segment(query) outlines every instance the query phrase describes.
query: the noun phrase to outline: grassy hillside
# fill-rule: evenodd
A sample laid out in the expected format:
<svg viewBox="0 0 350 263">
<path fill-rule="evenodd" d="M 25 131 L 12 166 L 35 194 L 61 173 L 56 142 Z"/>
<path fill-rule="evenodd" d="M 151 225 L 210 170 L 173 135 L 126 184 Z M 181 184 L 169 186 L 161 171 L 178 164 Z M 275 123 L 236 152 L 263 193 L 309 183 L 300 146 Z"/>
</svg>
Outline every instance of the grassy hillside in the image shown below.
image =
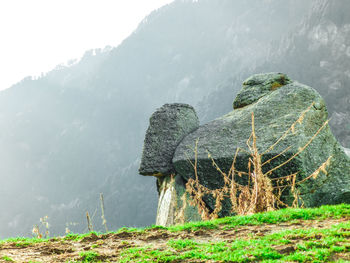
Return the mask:
<svg viewBox="0 0 350 263">
<path fill-rule="evenodd" d="M 216 88 L 217 84 L 230 77 L 239 75 L 238 85 L 228 91 L 224 97 L 226 103 L 219 101 L 214 107 L 206 105 L 208 112 L 218 112 L 219 105 L 224 113 L 231 111 L 233 98 L 241 87 L 241 82 L 252 73 L 243 69 L 256 64 L 266 53 L 271 41 L 279 41 L 289 30 L 293 30 L 309 9 L 311 0 L 276 0 L 270 1 L 252 0 L 248 1 L 216 0 L 186 1 L 178 0 L 153 12 L 143 20 L 135 31 L 117 47 L 87 51 L 81 60 L 67 66 L 61 65 L 37 79 L 29 77 L 0 93 L 0 206 L 6 213 L 0 213 L 0 238 L 28 235 L 31 228 L 41 216 L 49 216 L 51 225 L 50 232 L 61 236 L 65 231 L 66 223 L 74 223 L 73 231 L 83 233 L 86 227 L 84 214 L 88 211 L 93 214 L 99 203 L 99 192 L 105 195 L 106 218 L 113 230 L 123 226 L 146 226 L 154 223 L 158 198 L 155 179 L 137 175 L 145 133 L 150 115 L 164 103 L 183 102 L 194 106 Z M 94 225 L 100 218 L 92 218 Z"/>
<path fill-rule="evenodd" d="M 82 235 L 70 234 L 64 237 L 59 237 L 44 239 L 37 239 L 17 238 L 0 241 L 0 262 L 163 262 L 350 262 L 350 205 L 345 204 L 309 209 L 288 209 L 245 216 L 228 217 L 210 221 L 191 223 L 169 227 L 154 226 L 142 229 L 130 228 L 122 228 L 117 231 L 104 234 L 94 232 Z"/>
</svg>

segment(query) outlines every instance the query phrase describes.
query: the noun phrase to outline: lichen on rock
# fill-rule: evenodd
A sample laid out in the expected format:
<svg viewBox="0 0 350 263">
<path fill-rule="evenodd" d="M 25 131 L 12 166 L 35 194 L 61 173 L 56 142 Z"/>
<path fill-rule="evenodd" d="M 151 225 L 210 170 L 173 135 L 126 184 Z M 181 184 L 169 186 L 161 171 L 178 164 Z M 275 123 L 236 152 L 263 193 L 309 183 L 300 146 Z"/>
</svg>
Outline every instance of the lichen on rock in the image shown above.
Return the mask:
<svg viewBox="0 0 350 263">
<path fill-rule="evenodd" d="M 196 128 L 192 121 L 190 126 L 193 130 L 184 135 L 174 147 L 174 153 L 172 159 L 167 164 L 171 163 L 176 180 L 172 183 L 177 190 L 172 192 L 177 195 L 172 199 L 177 201 L 175 210 L 180 212 L 183 205 L 180 200 L 186 200 L 191 197 L 183 198 L 185 184 L 190 178 L 194 178 L 194 171 L 193 164 L 195 160 L 193 149 L 197 148 L 197 173 L 200 183 L 207 188 L 214 190 L 222 187 L 224 183 L 222 175 L 213 164 L 213 159 L 223 172 L 228 172 L 232 164 L 234 155 L 237 148 L 246 149 L 237 155 L 236 170 L 247 172 L 250 155 L 247 152 L 247 140 L 252 131 L 251 116 L 253 111 L 255 118 L 255 130 L 259 152 L 263 152 L 276 142 L 296 121 L 304 113 L 303 117 L 285 138 L 261 158 L 263 162 L 277 156 L 279 156 L 263 166 L 264 173 L 282 164 L 306 145 L 326 122 L 329 117 L 324 99 L 312 88 L 289 79 L 284 73 L 269 73 L 255 75 L 247 79 L 243 84 L 243 88 L 234 101 L 234 110 L 219 118 Z M 278 178 L 297 173 L 297 179 L 301 181 L 309 176 L 323 164 L 328 158 L 332 157 L 326 171 L 319 173 L 317 178 L 304 181 L 298 187 L 300 197 L 306 207 L 312 207 L 327 204 L 350 203 L 350 159 L 335 138 L 327 124 L 303 151 L 285 165 L 271 174 L 271 178 Z M 223 208 L 219 216 L 232 215 L 231 207 L 227 200 L 223 204 Z M 205 202 L 210 210 L 214 210 L 215 200 L 209 196 L 205 196 Z M 286 191 L 283 195 L 283 201 L 290 205 L 292 201 L 291 193 Z M 184 215 L 184 222 L 198 219 L 198 215 L 189 213 Z M 157 130 L 162 136 L 166 138 L 166 134 L 161 131 Z M 198 139 L 198 147 L 194 146 Z M 209 151 L 211 158 L 207 157 Z M 174 122 L 170 118 L 168 122 Z M 174 212 L 174 223 L 176 221 Z"/>
<path fill-rule="evenodd" d="M 269 94 L 279 88 L 292 82 L 291 81 L 288 76 L 282 73 L 266 73 L 264 74 L 257 74 L 250 77 L 243 82 L 243 88 L 238 94 L 233 103 L 233 108 L 236 109 L 244 107 L 251 104 L 255 102 L 264 96 Z"/>
</svg>

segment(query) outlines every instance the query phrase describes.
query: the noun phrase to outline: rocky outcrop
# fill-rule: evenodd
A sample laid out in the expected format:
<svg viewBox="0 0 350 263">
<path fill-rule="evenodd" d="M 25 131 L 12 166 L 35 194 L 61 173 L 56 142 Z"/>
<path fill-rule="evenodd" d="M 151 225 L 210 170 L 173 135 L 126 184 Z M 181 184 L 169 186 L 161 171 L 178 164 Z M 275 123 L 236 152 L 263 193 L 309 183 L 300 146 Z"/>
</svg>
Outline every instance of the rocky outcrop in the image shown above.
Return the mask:
<svg viewBox="0 0 350 263">
<path fill-rule="evenodd" d="M 318 169 L 331 156 L 326 172 L 319 173 L 316 179 L 307 180 L 298 186 L 301 199 L 307 207 L 350 202 L 350 159 L 336 140 L 327 124 L 315 138 L 314 136 L 328 119 L 328 115 L 325 103 L 321 96 L 312 88 L 291 80 L 285 75 L 280 73 L 257 74 L 243 82 L 243 88 L 234 101 L 234 110 L 226 115 L 200 127 L 183 138 L 173 153 L 172 163 L 175 170 L 175 179 L 157 179 L 165 190 L 172 186 L 171 196 L 172 204 L 158 209 L 158 215 L 164 213 L 164 209 L 171 207 L 171 220 L 156 221 L 165 225 L 179 222 L 178 217 L 183 221 L 187 221 L 200 218 L 193 210 L 189 212 L 188 203 L 189 197 L 185 190 L 185 184 L 190 178 L 194 178 L 194 169 L 191 163 L 195 163 L 195 154 L 193 150 L 197 140 L 197 170 L 200 183 L 210 189 L 216 189 L 222 187 L 224 182 L 221 173 L 213 166 L 212 158 L 223 172 L 228 172 L 232 164 L 234 155 L 238 147 L 245 150 L 238 154 L 236 162 L 236 170 L 247 172 L 250 155 L 246 143 L 252 131 L 251 113 L 254 113 L 257 144 L 260 153 L 264 152 L 272 145 L 292 126 L 289 134 L 262 157 L 263 162 L 277 156 L 279 156 L 262 167 L 264 173 L 283 163 L 296 154 L 307 144 L 312 141 L 299 155 L 282 167 L 274 171 L 269 177 L 282 177 L 298 172 L 297 180 L 301 181 Z M 230 205 L 226 202 L 223 207 L 220 216 L 232 214 Z M 214 200 L 207 195 L 205 202 L 210 210 L 214 210 Z M 283 197 L 284 202 L 291 203 L 292 196 L 287 192 Z M 207 157 L 210 152 L 211 158 Z"/>
<path fill-rule="evenodd" d="M 261 98 L 271 93 L 278 88 L 284 85 L 291 83 L 290 79 L 285 74 L 279 73 L 269 73 L 265 74 L 257 74 L 249 78 L 243 83 L 243 87 L 235 99 L 233 103 L 233 108 L 236 109 L 252 104 Z"/>
<path fill-rule="evenodd" d="M 190 105 L 177 103 L 173 104 L 166 104 L 154 112 L 151 117 L 149 126 L 146 133 L 143 150 L 141 164 L 138 172 L 143 175 L 152 175 L 158 177 L 157 183 L 159 196 L 156 221 L 156 225 L 171 225 L 180 220 L 179 216 L 185 212 L 178 208 L 181 201 L 181 197 L 185 192 L 185 184 L 179 175 L 174 179 L 175 170 L 173 166 L 172 159 L 176 148 L 184 137 L 199 127 L 199 121 L 194 109 Z M 190 218 L 199 220 L 200 217 L 193 218 L 187 214 L 186 218 Z M 195 209 L 191 208 L 190 211 Z"/>
<path fill-rule="evenodd" d="M 139 173 L 143 175 L 149 175 L 158 176 L 169 175 L 174 172 L 172 161 L 174 151 L 177 146 L 184 137 L 186 135 L 198 128 L 199 124 L 198 118 L 192 106 L 185 104 L 174 103 L 176 104 L 166 104 L 154 112 L 150 119 L 150 124 L 145 137 L 144 145 Z"/>
<path fill-rule="evenodd" d="M 288 77 L 282 74 L 261 74 L 253 76 L 244 82 L 244 87 L 235 100 L 234 104 L 238 108 L 224 116 L 202 126 L 194 132 L 185 137 L 176 150 L 173 160 L 176 172 L 186 180 L 194 176 L 192 165 L 188 162 L 189 146 L 193 148 L 196 140 L 199 140 L 197 152 L 198 156 L 198 175 L 201 183 L 212 189 L 220 188 L 223 183 L 222 177 L 208 157 L 208 151 L 223 171 L 229 171 L 237 147 L 247 150 L 246 142 L 251 132 L 251 113 L 254 112 L 258 147 L 261 153 L 269 148 L 299 117 L 313 102 L 314 106 L 307 112 L 303 121 L 295 127 L 295 134 L 291 134 L 271 151 L 263 157 L 263 162 L 277 155 L 290 146 L 292 147 L 281 156 L 262 168 L 265 173 L 297 153 L 300 148 L 304 146 L 328 118 L 327 110 L 323 99 L 314 89 L 299 83 L 290 81 Z M 327 126 L 299 156 L 282 168 L 275 171 L 272 177 L 282 177 L 299 171 L 299 180 L 301 180 L 313 172 L 332 155 L 332 161 L 327 174 L 322 174 L 316 181 L 310 180 L 301 186 L 301 195 L 306 206 L 317 206 L 323 204 L 332 204 L 344 202 L 350 202 L 350 163 L 348 158 Z M 247 171 L 248 154 L 241 152 L 237 159 L 237 170 Z M 285 85 L 277 80 L 285 78 Z M 245 94 L 249 94 L 249 100 L 245 100 Z M 213 206 L 209 199 L 208 204 Z"/>
</svg>

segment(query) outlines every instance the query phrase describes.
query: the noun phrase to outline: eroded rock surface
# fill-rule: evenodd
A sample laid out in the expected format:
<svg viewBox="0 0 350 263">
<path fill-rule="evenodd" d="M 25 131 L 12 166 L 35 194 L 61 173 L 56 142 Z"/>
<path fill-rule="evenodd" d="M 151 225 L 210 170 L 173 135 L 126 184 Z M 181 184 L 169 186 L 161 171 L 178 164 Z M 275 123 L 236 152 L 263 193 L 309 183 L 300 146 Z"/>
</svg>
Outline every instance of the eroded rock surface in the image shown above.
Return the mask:
<svg viewBox="0 0 350 263">
<path fill-rule="evenodd" d="M 150 124 L 145 137 L 144 145 L 139 173 L 143 175 L 154 175 L 156 176 L 169 175 L 174 172 L 172 160 L 175 149 L 180 142 L 184 137 L 186 135 L 199 127 L 199 121 L 195 111 L 191 105 L 176 103 L 174 104 L 166 104 L 153 113 L 150 119 Z"/>
<path fill-rule="evenodd" d="M 237 109 L 253 103 L 260 99 L 260 98 L 269 94 L 275 90 L 287 84 L 292 83 L 286 74 L 280 73 L 268 73 L 266 74 L 257 74 L 252 76 L 243 82 L 243 87 L 236 97 L 233 103 L 233 109 Z"/>
<path fill-rule="evenodd" d="M 183 223 L 191 221 L 200 221 L 201 217 L 198 213 L 198 211 L 196 207 L 191 206 L 189 200 L 190 200 L 189 195 L 186 191 L 185 182 L 181 176 L 166 176 L 158 179 L 159 191 L 159 198 L 156 221 L 156 225 L 168 226 L 180 223 Z"/>
<path fill-rule="evenodd" d="M 289 79 L 284 73 L 269 73 L 255 75 L 247 79 L 243 84 L 243 88 L 234 101 L 234 110 L 224 116 L 195 129 L 195 125 L 191 122 L 194 131 L 189 133 L 173 148 L 173 153 L 168 151 L 169 155 L 173 155 L 172 161 L 167 160 L 167 167 L 172 166 L 176 180 L 170 180 L 168 176 L 157 180 L 160 186 L 160 204 L 158 208 L 158 215 L 165 215 L 163 221 L 157 219 L 158 223 L 168 224 L 198 220 L 199 215 L 190 210 L 188 204 L 189 197 L 186 193 L 185 185 L 189 178 L 194 178 L 195 146 L 198 140 L 197 155 L 197 170 L 200 183 L 206 187 L 214 190 L 223 186 L 223 178 L 219 171 L 213 166 L 212 157 L 223 172 L 228 172 L 232 164 L 236 148 L 245 149 L 238 154 L 235 166 L 236 170 L 247 172 L 249 159 L 247 141 L 252 131 L 252 112 L 255 118 L 255 130 L 257 138 L 257 147 L 260 153 L 264 152 L 280 138 L 292 125 L 293 127 L 285 138 L 263 155 L 262 162 L 273 159 L 262 167 L 265 173 L 285 162 L 297 154 L 295 158 L 270 174 L 271 178 L 282 177 L 297 173 L 297 181 L 301 181 L 310 175 L 331 157 L 329 164 L 325 172 L 320 172 L 316 178 L 307 180 L 298 185 L 301 200 L 307 208 L 327 204 L 350 203 L 350 159 L 333 135 L 328 124 L 315 136 L 328 119 L 328 112 L 323 98 L 312 88 Z M 225 216 L 233 213 L 227 199 L 223 204 L 223 208 L 219 216 Z M 209 209 L 214 209 L 214 200 L 209 196 L 205 196 L 205 201 Z M 293 198 L 287 190 L 282 197 L 284 202 L 291 204 Z M 162 137 L 166 137 L 165 130 L 160 131 L 156 129 L 152 131 L 154 138 L 160 133 Z M 298 153 L 306 144 L 310 144 L 302 152 Z M 167 196 L 171 198 L 171 202 L 165 202 Z M 160 141 L 156 145 L 164 143 Z"/>
<path fill-rule="evenodd" d="M 187 160 L 190 153 L 194 159 L 194 153 L 189 152 L 189 148 L 193 148 L 198 138 L 198 174 L 202 184 L 212 189 L 220 188 L 223 184 L 222 175 L 213 167 L 212 162 L 208 157 L 208 151 L 222 170 L 228 173 L 237 147 L 247 150 L 246 142 L 252 130 L 251 119 L 251 113 L 254 112 L 258 149 L 262 153 L 277 141 L 283 134 L 300 116 L 310 105 L 314 103 L 310 110 L 306 113 L 302 123 L 295 126 L 294 134 L 291 133 L 267 154 L 263 156 L 263 162 L 277 155 L 290 146 L 291 148 L 281 156 L 263 167 L 263 171 L 266 172 L 287 160 L 309 141 L 328 118 L 327 110 L 323 99 L 314 89 L 299 83 L 290 81 L 288 77 L 283 74 L 270 73 L 252 76 L 245 82 L 242 90 L 238 95 L 235 101 L 238 108 L 224 116 L 204 125 L 184 138 L 176 150 L 173 161 L 177 173 L 186 180 L 194 176 L 193 167 Z M 350 160 L 334 137 L 327 125 L 305 150 L 297 157 L 287 164 L 273 173 L 272 177 L 281 177 L 298 172 L 298 179 L 301 180 L 312 173 L 332 155 L 331 164 L 328 168 L 328 175 L 321 173 L 316 181 L 311 179 L 300 186 L 301 196 L 306 206 L 316 206 L 326 204 L 332 204 L 344 202 L 350 202 Z M 237 157 L 236 168 L 241 171 L 247 171 L 248 153 L 241 152 Z M 271 83 L 280 83 L 276 89 L 271 89 Z M 242 94 L 250 94 L 248 99 L 243 100 Z M 282 78 L 283 83 L 277 81 Z M 209 199 L 208 204 L 213 206 Z"/>
</svg>

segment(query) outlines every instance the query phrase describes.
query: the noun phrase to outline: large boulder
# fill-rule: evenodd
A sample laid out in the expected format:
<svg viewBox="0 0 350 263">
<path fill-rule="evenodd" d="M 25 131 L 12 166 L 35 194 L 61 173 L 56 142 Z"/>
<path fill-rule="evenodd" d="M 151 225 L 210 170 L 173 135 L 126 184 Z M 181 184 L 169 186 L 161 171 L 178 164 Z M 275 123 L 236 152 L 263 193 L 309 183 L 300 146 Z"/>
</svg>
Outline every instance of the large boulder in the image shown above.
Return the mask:
<svg viewBox="0 0 350 263">
<path fill-rule="evenodd" d="M 193 166 L 188 162 L 189 148 L 196 146 L 194 141 L 199 140 L 197 152 L 198 158 L 198 175 L 202 184 L 212 189 L 220 188 L 223 183 L 222 176 L 212 164 L 212 160 L 208 158 L 208 152 L 223 171 L 229 171 L 237 146 L 248 151 L 246 143 L 252 130 L 251 121 L 251 113 L 254 113 L 258 148 L 262 154 L 281 137 L 311 104 L 314 104 L 307 113 L 301 123 L 296 125 L 294 130 L 272 150 L 263 157 L 263 162 L 277 155 L 290 146 L 291 148 L 282 155 L 263 167 L 263 171 L 266 172 L 287 160 L 306 144 L 327 120 L 328 115 L 325 103 L 321 97 L 314 89 L 299 83 L 290 81 L 288 77 L 279 73 L 270 73 L 254 75 L 244 82 L 244 87 L 235 100 L 236 109 L 224 116 L 202 126 L 194 132 L 185 137 L 176 149 L 173 161 L 177 173 L 186 180 L 194 177 Z M 273 173 L 272 177 L 282 177 L 298 172 L 298 179 L 302 180 L 312 173 L 332 155 L 331 163 L 327 170 L 328 174 L 321 173 L 316 180 L 308 180 L 300 186 L 301 197 L 307 207 L 325 204 L 332 204 L 344 202 L 350 202 L 350 160 L 334 137 L 328 124 L 303 152 L 290 162 Z M 236 168 L 241 171 L 246 171 L 249 157 L 248 153 L 240 152 L 237 158 Z M 247 94 L 249 94 L 249 100 L 245 99 Z M 192 152 L 192 161 L 195 156 Z M 283 78 L 283 82 L 278 80 Z"/>
<path fill-rule="evenodd" d="M 240 171 L 247 172 L 250 155 L 247 145 L 247 141 L 252 131 L 252 112 L 255 118 L 255 131 L 257 138 L 257 148 L 261 154 L 268 149 L 290 128 L 287 136 L 262 156 L 262 163 L 276 156 L 273 160 L 262 167 L 264 173 L 285 162 L 300 151 L 307 144 L 311 142 L 300 154 L 280 168 L 269 174 L 270 178 L 284 177 L 296 173 L 299 182 L 308 177 L 331 157 L 325 171 L 318 173 L 317 178 L 306 180 L 298 185 L 299 196 L 306 207 L 320 206 L 325 204 L 350 203 L 350 159 L 336 140 L 327 123 L 328 115 L 325 103 L 321 96 L 312 88 L 291 80 L 284 74 L 278 73 L 257 74 L 244 81 L 243 88 L 234 101 L 234 110 L 226 115 L 202 126 L 185 136 L 175 148 L 172 161 L 175 178 L 158 181 L 162 185 L 162 189 L 173 189 L 171 206 L 165 205 L 158 209 L 158 214 L 164 214 L 164 210 L 168 210 L 168 219 L 156 221 L 164 225 L 200 219 L 199 214 L 189 208 L 189 196 L 186 192 L 185 185 L 190 178 L 195 178 L 193 165 L 197 155 L 197 174 L 200 183 L 210 189 L 217 189 L 225 185 L 220 171 L 213 164 L 213 159 L 223 172 L 228 172 L 231 167 L 237 147 L 243 149 L 237 156 L 235 168 Z M 231 207 L 227 199 L 223 202 L 223 209 L 219 215 L 224 216 L 232 214 Z M 215 200 L 207 194 L 204 201 L 211 212 L 214 208 Z M 291 192 L 286 191 L 282 197 L 283 202 L 291 204 L 293 200 Z M 319 130 L 325 124 L 324 128 Z"/>
<path fill-rule="evenodd" d="M 199 121 L 195 111 L 192 106 L 185 104 L 175 103 L 173 104 L 166 104 L 164 105 L 153 113 L 150 119 L 150 124 L 146 133 L 140 168 L 139 169 L 139 173 L 143 175 L 149 175 L 158 176 L 169 175 L 175 172 L 173 168 L 172 160 L 175 149 L 180 142 L 184 137 L 186 135 L 198 128 L 199 125 Z"/>
<path fill-rule="evenodd" d="M 287 84 L 292 83 L 288 76 L 282 73 L 267 73 L 265 74 L 257 74 L 252 76 L 243 82 L 243 87 L 236 97 L 233 103 L 233 108 L 236 109 L 252 104 L 261 98 L 268 95 L 280 87 Z"/>
<path fill-rule="evenodd" d="M 159 197 L 156 221 L 156 225 L 171 225 L 181 221 L 184 217 L 188 221 L 195 220 L 201 219 L 196 213 L 196 209 L 192 207 L 188 206 L 184 209 L 179 208 L 182 196 L 185 192 L 185 183 L 179 175 L 174 179 L 175 171 L 172 160 L 175 150 L 178 145 L 184 137 L 199 127 L 199 121 L 195 111 L 192 106 L 185 104 L 175 103 L 164 105 L 153 113 L 150 119 L 150 123 L 146 133 L 139 173 L 143 175 L 152 175 L 157 177 L 157 185 Z M 180 216 L 185 213 L 187 216 Z"/>
</svg>

